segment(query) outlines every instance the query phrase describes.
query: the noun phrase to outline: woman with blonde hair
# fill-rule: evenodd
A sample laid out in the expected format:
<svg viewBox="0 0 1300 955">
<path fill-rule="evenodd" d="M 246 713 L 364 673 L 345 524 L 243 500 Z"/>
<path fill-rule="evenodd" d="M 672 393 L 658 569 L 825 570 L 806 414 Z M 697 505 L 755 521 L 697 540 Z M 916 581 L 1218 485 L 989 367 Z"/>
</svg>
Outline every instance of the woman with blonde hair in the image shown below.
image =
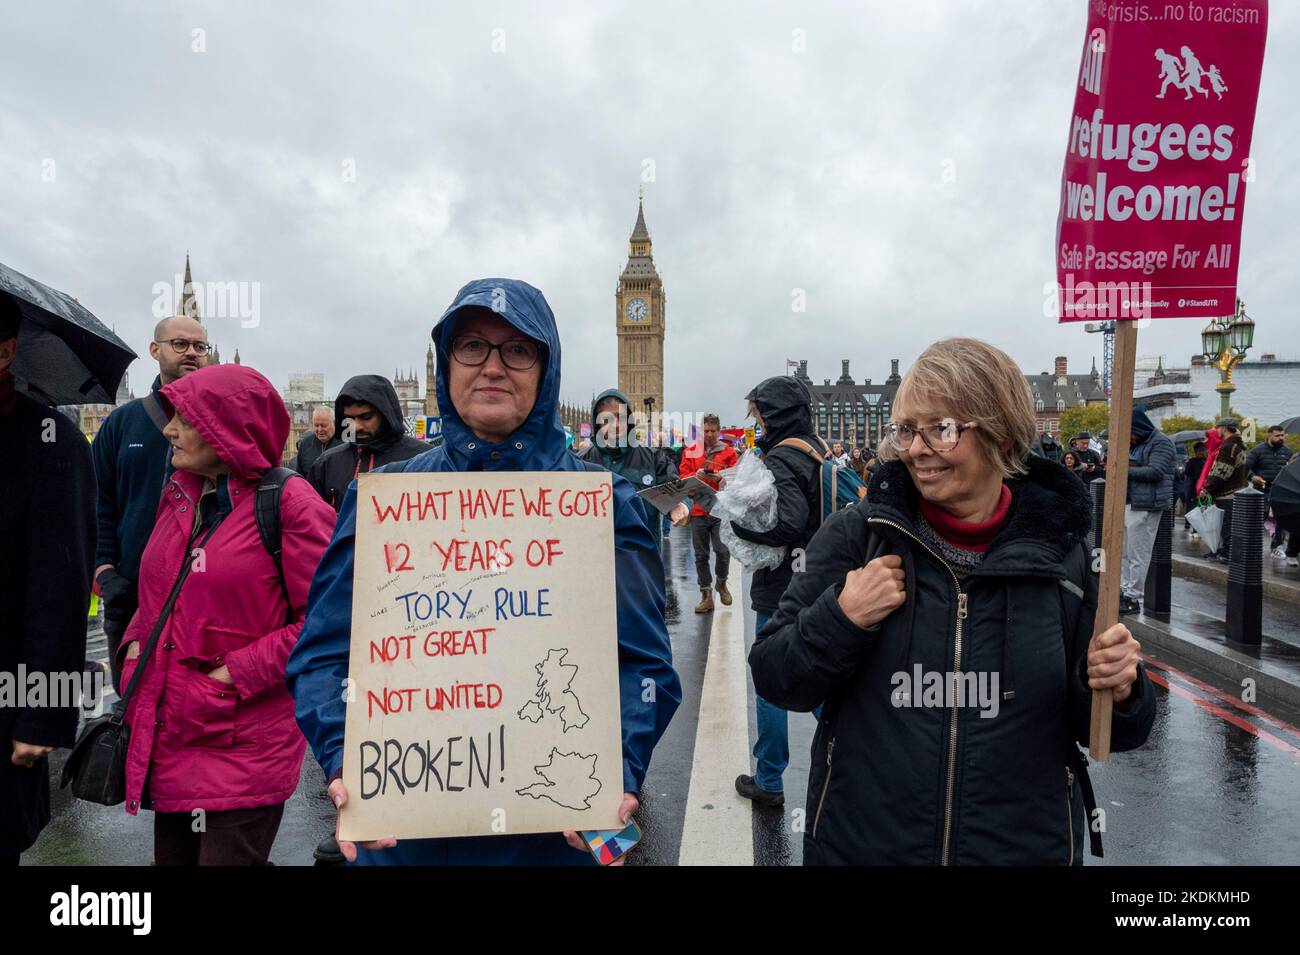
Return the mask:
<svg viewBox="0 0 1300 955">
<path fill-rule="evenodd" d="M 759 633 L 749 658 L 757 694 L 783 708 L 805 712 L 823 704 L 810 771 L 804 855 L 807 864 L 1080 864 L 1085 831 L 1100 854 L 1099 838 L 1084 815 L 1094 804 L 1080 747 L 1088 741 L 1093 689 L 1113 690 L 1112 750 L 1125 751 L 1145 742 L 1154 718 L 1154 692 L 1139 662 L 1139 645 L 1121 624 L 1092 637 L 1098 588 L 1086 542 L 1091 512 L 1087 491 L 1062 465 L 1028 454 L 1036 435 L 1033 405 L 1022 372 L 1003 351 L 975 339 L 951 338 L 928 347 L 901 382 L 867 502 L 832 514 L 808 546 L 804 573 L 795 574 L 769 624 Z"/>
</svg>

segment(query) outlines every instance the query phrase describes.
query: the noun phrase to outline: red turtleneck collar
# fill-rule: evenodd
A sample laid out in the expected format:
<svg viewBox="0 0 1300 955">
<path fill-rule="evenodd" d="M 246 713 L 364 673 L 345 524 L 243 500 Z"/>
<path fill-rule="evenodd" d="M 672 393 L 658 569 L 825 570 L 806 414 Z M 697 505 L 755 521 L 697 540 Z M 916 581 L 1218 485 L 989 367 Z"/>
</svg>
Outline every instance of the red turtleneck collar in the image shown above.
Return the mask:
<svg viewBox="0 0 1300 955">
<path fill-rule="evenodd" d="M 1012 495 L 1008 486 L 1003 483 L 998 504 L 993 516 L 985 522 L 973 523 L 959 520 L 938 506 L 921 499 L 919 509 L 926 520 L 942 538 L 950 544 L 961 549 L 981 553 L 985 552 L 1006 521 L 1010 510 Z"/>
</svg>

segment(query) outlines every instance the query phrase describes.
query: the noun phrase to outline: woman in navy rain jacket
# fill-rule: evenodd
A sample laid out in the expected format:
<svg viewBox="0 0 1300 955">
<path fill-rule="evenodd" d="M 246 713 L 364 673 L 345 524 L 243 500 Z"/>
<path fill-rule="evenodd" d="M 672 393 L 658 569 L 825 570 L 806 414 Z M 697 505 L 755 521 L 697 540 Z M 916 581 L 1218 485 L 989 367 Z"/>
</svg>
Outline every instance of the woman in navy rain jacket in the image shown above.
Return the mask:
<svg viewBox="0 0 1300 955">
<path fill-rule="evenodd" d="M 438 404 L 443 411 L 443 444 L 402 463 L 379 469 L 415 472 L 502 471 L 600 471 L 568 451 L 558 411 L 561 359 L 559 335 L 553 314 L 541 293 L 521 280 L 481 278 L 463 287 L 433 329 Z M 653 749 L 680 702 L 682 687 L 674 670 L 664 616 L 665 598 L 662 563 L 633 486 L 616 474 L 613 478 L 618 642 L 625 797 L 621 814 L 633 812 Z M 352 605 L 356 488 L 354 481 L 345 496 L 332 540 L 313 580 L 306 623 L 288 665 L 287 676 L 300 726 L 331 783 L 332 797 L 341 788 L 345 711 L 340 692 L 348 670 Z M 589 853 L 573 848 L 560 833 L 385 841 L 385 848 L 356 850 L 356 863 L 376 865 L 595 864 Z M 493 346 L 524 337 L 542 346 L 536 363 L 542 367 L 532 408 L 526 408 L 528 373 L 506 368 L 502 352 L 493 348 L 466 388 L 466 367 L 459 369 L 463 402 L 473 402 L 474 429 L 463 419 L 453 395 L 450 341 L 468 330 Z M 653 681 L 654 694 L 645 694 L 645 680 Z M 345 843 L 342 851 L 350 856 L 354 847 Z"/>
</svg>

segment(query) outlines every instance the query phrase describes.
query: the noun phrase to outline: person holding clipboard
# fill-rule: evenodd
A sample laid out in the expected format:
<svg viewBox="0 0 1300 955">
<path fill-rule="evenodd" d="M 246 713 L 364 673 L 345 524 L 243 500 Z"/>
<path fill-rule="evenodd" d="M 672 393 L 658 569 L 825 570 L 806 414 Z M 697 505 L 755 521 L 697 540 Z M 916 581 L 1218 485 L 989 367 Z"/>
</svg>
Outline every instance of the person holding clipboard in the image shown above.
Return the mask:
<svg viewBox="0 0 1300 955">
<path fill-rule="evenodd" d="M 721 540 L 719 519 L 712 516 L 696 501 L 691 508 L 689 523 L 691 527 L 697 577 L 702 595 L 701 601 L 695 608 L 696 613 L 708 613 L 714 609 L 713 590 L 716 580 L 716 592 L 724 606 L 731 606 L 732 598 L 727 586 L 730 558 L 730 552 Z M 706 414 L 702 420 L 702 437 L 684 450 L 679 470 L 682 480 L 695 475 L 715 490 L 719 489 L 721 472 L 738 464 L 738 455 L 733 448 L 719 440 L 720 420 L 716 414 Z M 712 576 L 709 567 L 710 549 L 716 555 Z M 677 521 L 680 526 L 688 521 L 680 516 Z"/>
</svg>

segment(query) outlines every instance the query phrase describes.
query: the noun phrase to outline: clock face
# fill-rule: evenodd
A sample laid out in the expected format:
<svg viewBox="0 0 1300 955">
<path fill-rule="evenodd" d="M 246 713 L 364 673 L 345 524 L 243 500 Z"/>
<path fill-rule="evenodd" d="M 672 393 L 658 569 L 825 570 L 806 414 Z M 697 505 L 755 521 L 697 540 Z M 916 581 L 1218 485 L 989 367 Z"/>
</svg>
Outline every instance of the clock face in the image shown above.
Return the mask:
<svg viewBox="0 0 1300 955">
<path fill-rule="evenodd" d="M 627 304 L 625 310 L 626 317 L 631 321 L 645 321 L 648 316 L 648 305 L 642 298 L 633 298 Z"/>
</svg>

